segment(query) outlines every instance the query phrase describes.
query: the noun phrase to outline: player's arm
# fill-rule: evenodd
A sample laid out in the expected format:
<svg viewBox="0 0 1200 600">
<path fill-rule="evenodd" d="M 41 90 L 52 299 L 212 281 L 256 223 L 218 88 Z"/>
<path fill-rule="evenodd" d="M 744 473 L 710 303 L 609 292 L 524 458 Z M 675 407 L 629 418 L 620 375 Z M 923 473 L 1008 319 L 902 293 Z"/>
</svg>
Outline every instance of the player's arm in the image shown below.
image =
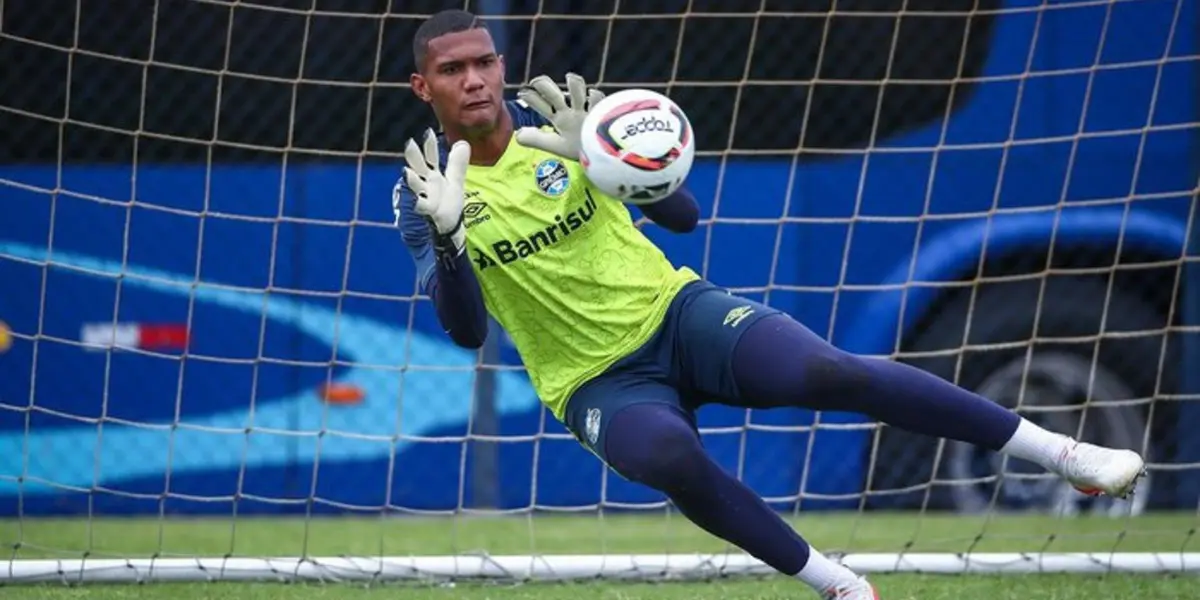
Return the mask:
<svg viewBox="0 0 1200 600">
<path fill-rule="evenodd" d="M 420 290 L 433 300 L 440 324 L 457 345 L 468 348 L 477 348 L 483 344 L 487 334 L 486 311 L 477 279 L 466 251 L 448 252 L 445 247 L 435 250 L 430 225 L 414 210 L 415 198 L 402 180 L 393 192 L 399 196 L 399 223 L 403 240 L 415 263 L 418 273 Z"/>
<path fill-rule="evenodd" d="M 429 166 L 420 152 L 414 157 L 408 157 L 409 151 L 405 151 L 409 164 L 416 166 L 404 168 L 405 176 L 398 181 L 393 191 L 393 207 L 402 238 L 416 265 L 421 290 L 432 298 L 440 324 L 454 342 L 463 348 L 479 348 L 487 338 L 487 314 L 480 287 L 465 247 L 465 230 L 462 220 L 462 196 L 461 179 L 456 183 L 459 160 L 464 171 L 469 157 L 453 151 L 448 159 L 447 176 L 443 177 L 437 171 L 436 162 Z M 425 155 L 437 156 L 436 142 L 431 147 L 427 137 Z M 409 180 L 423 189 L 415 193 Z"/>
<path fill-rule="evenodd" d="M 530 145 L 576 161 L 578 156 L 578 132 L 588 108 L 601 100 L 605 96 L 596 89 L 582 91 L 585 85 L 581 77 L 568 73 L 568 83 L 581 89 L 574 94 L 586 98 L 586 105 L 579 108 L 578 114 L 555 113 L 560 122 L 555 124 L 545 115 L 552 112 L 549 104 L 538 96 L 538 91 L 530 86 L 523 88 L 513 106 L 514 125 L 518 129 L 517 140 L 524 145 Z M 653 204 L 638 206 L 642 213 L 653 222 L 670 231 L 678 233 L 687 233 L 695 229 L 699 220 L 699 207 L 693 195 L 682 186 L 675 193 Z M 553 126 L 555 131 L 541 131 L 546 126 Z"/>
<path fill-rule="evenodd" d="M 637 205 L 642 214 L 655 223 L 668 230 L 677 233 L 688 233 L 694 230 L 699 220 L 699 207 L 694 195 L 684 187 L 680 186 L 675 192 L 659 201 L 651 204 Z"/>
</svg>

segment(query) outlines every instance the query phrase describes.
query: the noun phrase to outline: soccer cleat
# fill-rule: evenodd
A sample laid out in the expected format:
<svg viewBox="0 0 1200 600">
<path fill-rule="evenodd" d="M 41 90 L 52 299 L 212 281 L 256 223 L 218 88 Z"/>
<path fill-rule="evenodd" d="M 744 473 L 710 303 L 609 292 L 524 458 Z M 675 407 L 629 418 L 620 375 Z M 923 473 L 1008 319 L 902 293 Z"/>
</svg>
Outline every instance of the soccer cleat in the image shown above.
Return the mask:
<svg viewBox="0 0 1200 600">
<path fill-rule="evenodd" d="M 1138 481 L 1146 472 L 1144 459 L 1137 453 L 1130 450 L 1108 448 L 1082 442 L 1075 442 L 1067 451 L 1062 459 L 1061 475 L 1078 491 L 1089 496 L 1107 495 L 1116 498 L 1125 499 L 1132 495 Z"/>
<path fill-rule="evenodd" d="M 844 583 L 828 590 L 822 595 L 822 600 L 880 600 L 880 597 L 874 587 L 864 578 L 861 577 L 851 582 Z"/>
</svg>

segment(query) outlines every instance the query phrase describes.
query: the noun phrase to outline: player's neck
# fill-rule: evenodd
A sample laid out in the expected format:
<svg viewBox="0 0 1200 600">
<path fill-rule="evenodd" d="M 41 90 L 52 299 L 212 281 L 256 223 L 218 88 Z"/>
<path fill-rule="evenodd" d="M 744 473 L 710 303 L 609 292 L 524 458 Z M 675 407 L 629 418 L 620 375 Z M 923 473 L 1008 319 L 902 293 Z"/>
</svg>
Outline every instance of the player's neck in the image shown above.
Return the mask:
<svg viewBox="0 0 1200 600">
<path fill-rule="evenodd" d="M 478 135 L 471 135 L 460 132 L 451 132 L 447 130 L 446 134 L 448 143 L 452 144 L 461 139 L 467 140 L 471 146 L 471 164 L 479 166 L 493 166 L 500 160 L 508 146 L 513 133 L 513 124 L 511 115 L 504 111 L 501 116 L 496 128 L 486 134 Z"/>
</svg>

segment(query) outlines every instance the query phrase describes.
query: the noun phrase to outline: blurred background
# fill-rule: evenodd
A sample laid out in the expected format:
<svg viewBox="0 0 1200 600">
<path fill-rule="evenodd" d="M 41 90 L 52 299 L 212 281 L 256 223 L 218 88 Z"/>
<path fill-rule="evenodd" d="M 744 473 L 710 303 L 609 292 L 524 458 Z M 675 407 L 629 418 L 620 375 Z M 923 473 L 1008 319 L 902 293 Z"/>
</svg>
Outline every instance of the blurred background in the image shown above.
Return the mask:
<svg viewBox="0 0 1200 600">
<path fill-rule="evenodd" d="M 1147 490 L 1130 502 L 1087 501 L 1036 470 L 958 445 L 906 434 L 848 414 L 706 408 L 699 417 L 710 452 L 782 510 L 1095 511 L 1114 514 L 1196 506 L 1200 497 L 1200 234 L 1196 234 L 1198 14 L 1193 0 L 1070 1 L 996 0 L 668 0 L 634 3 L 605 0 L 305 0 L 104 2 L 97 0 L 4 0 L 0 16 L 0 412 L 0 515 L 380 513 L 650 507 L 662 497 L 610 475 L 543 410 L 502 331 L 479 354 L 454 347 L 442 332 L 392 222 L 390 199 L 402 144 L 435 122 L 408 88 L 412 36 L 424 16 L 445 8 L 467 8 L 485 17 L 505 60 L 510 88 L 539 74 L 579 73 L 606 91 L 639 86 L 669 94 L 689 113 L 701 154 L 687 184 L 702 204 L 703 226 L 683 236 L 643 226 L 675 263 L 692 266 L 714 282 L 787 311 L 844 349 L 912 362 L 1062 432 L 1146 452 L 1154 465 Z"/>
</svg>

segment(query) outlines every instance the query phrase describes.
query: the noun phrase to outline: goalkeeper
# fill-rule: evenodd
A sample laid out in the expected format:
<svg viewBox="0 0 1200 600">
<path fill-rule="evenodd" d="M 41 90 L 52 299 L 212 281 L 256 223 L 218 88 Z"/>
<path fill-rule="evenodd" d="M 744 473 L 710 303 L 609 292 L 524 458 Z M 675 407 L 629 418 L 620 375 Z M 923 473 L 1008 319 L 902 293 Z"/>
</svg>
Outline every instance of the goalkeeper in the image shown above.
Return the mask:
<svg viewBox="0 0 1200 600">
<path fill-rule="evenodd" d="M 783 407 L 856 412 L 912 432 L 967 442 L 1038 464 L 1060 475 L 1085 494 L 1130 495 L 1145 464 L 1136 452 L 1099 447 L 1045 430 L 997 404 L 909 365 L 853 355 L 834 347 L 783 312 L 736 296 L 671 263 L 636 227 L 626 205 L 590 187 L 578 162 L 580 127 L 588 108 L 603 96 L 574 75 L 567 75 L 567 96 L 547 77 L 534 78 L 512 102 L 503 100 L 504 66 L 485 27 L 470 13 L 454 10 L 437 13 L 420 26 L 413 43 L 417 72 L 410 77 L 414 93 L 430 105 L 444 133 L 405 146 L 406 167 L 392 197 L 397 223 L 418 267 L 421 288 L 432 298 L 441 324 L 455 344 L 476 349 L 486 340 L 489 312 L 512 337 L 542 402 L 584 445 L 621 476 L 663 492 L 690 521 L 788 575 L 796 577 L 830 600 L 876 600 L 872 585 L 811 547 L 751 490 L 718 466 L 703 450 L 693 412 L 706 402 L 758 409 Z M 696 227 L 699 213 L 695 199 L 683 190 L 641 209 L 646 217 L 669 230 L 683 234 Z"/>
</svg>

